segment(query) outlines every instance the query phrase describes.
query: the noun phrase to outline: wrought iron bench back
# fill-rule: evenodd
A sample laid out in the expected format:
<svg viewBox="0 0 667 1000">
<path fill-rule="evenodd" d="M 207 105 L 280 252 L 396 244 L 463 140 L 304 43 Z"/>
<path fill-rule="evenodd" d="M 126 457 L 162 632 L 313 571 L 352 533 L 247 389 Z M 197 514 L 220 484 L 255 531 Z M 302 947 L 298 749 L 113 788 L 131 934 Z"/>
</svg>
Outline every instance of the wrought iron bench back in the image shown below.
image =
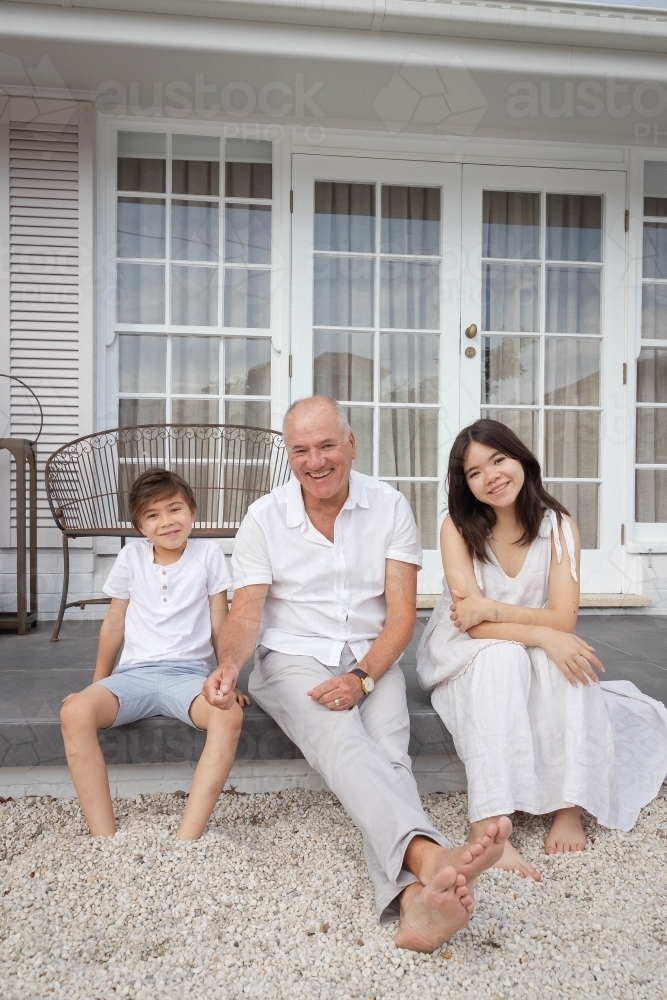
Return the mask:
<svg viewBox="0 0 667 1000">
<path fill-rule="evenodd" d="M 250 504 L 289 479 L 289 468 L 282 434 L 271 430 L 235 425 L 187 425 L 167 424 L 118 428 L 79 438 L 56 451 L 47 461 L 45 471 L 46 489 L 54 520 L 68 537 L 103 536 L 139 536 L 129 519 L 127 497 L 132 484 L 138 475 L 152 468 L 165 467 L 177 472 L 192 486 L 197 503 L 197 514 L 193 537 L 234 537 Z"/>
</svg>

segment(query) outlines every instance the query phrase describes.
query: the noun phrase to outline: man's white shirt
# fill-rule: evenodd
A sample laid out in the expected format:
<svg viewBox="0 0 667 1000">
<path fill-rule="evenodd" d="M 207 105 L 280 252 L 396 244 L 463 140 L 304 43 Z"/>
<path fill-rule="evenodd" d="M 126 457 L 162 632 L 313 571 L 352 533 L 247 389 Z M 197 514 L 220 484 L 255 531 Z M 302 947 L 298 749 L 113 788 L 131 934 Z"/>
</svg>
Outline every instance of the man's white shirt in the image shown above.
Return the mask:
<svg viewBox="0 0 667 1000">
<path fill-rule="evenodd" d="M 350 476 L 349 495 L 335 522 L 333 544 L 313 526 L 306 514 L 299 482 L 294 478 L 252 504 L 237 534 L 231 562 L 235 589 L 264 584 L 269 586 L 257 643 L 278 652 L 312 656 L 327 666 L 338 665 L 343 647 L 348 644 L 359 662 L 384 627 L 386 614 L 385 583 L 385 562 L 389 559 L 421 566 L 422 552 L 413 513 L 406 498 L 391 485 L 353 471 Z"/>
</svg>

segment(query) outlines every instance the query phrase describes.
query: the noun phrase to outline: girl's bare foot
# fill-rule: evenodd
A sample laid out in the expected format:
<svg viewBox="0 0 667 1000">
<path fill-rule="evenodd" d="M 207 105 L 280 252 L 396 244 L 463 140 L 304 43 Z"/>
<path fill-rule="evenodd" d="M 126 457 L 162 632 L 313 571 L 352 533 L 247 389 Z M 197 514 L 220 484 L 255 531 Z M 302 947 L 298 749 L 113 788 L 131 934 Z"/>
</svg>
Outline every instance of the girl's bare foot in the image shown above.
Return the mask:
<svg viewBox="0 0 667 1000">
<path fill-rule="evenodd" d="M 545 843 L 545 854 L 551 854 L 584 851 L 587 840 L 581 821 L 581 809 L 577 806 L 558 810 L 555 814 L 553 822 Z"/>
<path fill-rule="evenodd" d="M 418 952 L 430 953 L 451 937 L 469 922 L 473 904 L 466 885 L 465 877 L 449 865 L 439 871 L 425 888 L 418 881 L 407 887 L 401 895 L 401 913 L 400 926 L 393 940 L 397 947 Z"/>
<path fill-rule="evenodd" d="M 536 880 L 541 880 L 541 873 L 536 869 L 507 841 L 501 858 L 495 863 L 494 867 L 508 871 L 513 871 L 525 878 L 532 878 Z"/>
</svg>

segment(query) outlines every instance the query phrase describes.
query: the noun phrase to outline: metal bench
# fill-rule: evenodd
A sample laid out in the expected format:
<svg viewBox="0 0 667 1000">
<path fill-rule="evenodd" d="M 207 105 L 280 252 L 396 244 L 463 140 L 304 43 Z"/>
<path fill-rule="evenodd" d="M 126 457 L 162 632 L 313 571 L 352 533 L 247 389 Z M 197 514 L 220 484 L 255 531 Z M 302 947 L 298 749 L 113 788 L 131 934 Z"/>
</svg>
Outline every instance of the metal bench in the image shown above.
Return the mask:
<svg viewBox="0 0 667 1000">
<path fill-rule="evenodd" d="M 234 538 L 250 503 L 288 480 L 290 474 L 282 434 L 271 430 L 237 425 L 192 425 L 167 424 L 117 428 L 76 439 L 52 454 L 45 466 L 46 490 L 52 514 L 62 533 L 63 545 L 63 585 L 59 611 L 51 641 L 57 641 L 66 608 L 108 603 L 110 598 L 85 598 L 67 603 L 69 580 L 69 540 L 75 538 L 120 537 L 122 546 L 128 537 L 142 537 L 130 522 L 127 499 L 132 483 L 139 474 L 156 467 L 172 468 L 190 483 L 197 501 L 197 516 L 192 537 Z"/>
</svg>

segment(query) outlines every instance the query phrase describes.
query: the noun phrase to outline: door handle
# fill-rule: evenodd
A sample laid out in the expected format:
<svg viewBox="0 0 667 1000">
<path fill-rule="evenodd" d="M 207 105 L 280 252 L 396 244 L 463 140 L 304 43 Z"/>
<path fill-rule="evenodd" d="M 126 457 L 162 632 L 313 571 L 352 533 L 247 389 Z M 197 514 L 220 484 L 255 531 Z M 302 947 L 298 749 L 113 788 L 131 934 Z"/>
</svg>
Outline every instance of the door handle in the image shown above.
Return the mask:
<svg viewBox="0 0 667 1000">
<path fill-rule="evenodd" d="M 476 324 L 472 323 L 465 330 L 465 336 L 470 339 L 472 339 L 476 336 L 478 331 Z"/>
</svg>

